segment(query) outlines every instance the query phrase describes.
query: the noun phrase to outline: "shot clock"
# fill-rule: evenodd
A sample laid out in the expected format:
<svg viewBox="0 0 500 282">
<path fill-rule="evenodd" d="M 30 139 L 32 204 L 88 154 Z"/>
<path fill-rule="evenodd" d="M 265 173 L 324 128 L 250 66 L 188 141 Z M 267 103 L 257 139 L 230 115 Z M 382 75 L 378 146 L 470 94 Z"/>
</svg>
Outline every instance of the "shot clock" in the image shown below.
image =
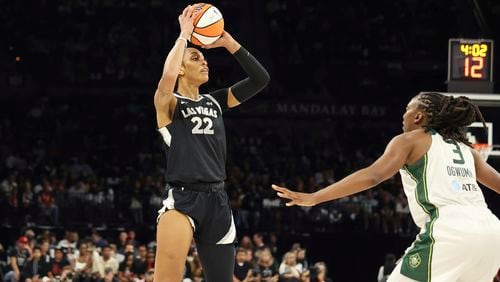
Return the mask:
<svg viewBox="0 0 500 282">
<path fill-rule="evenodd" d="M 488 39 L 449 39 L 448 66 L 448 92 L 464 92 L 491 93 L 493 90 L 493 41 Z"/>
</svg>

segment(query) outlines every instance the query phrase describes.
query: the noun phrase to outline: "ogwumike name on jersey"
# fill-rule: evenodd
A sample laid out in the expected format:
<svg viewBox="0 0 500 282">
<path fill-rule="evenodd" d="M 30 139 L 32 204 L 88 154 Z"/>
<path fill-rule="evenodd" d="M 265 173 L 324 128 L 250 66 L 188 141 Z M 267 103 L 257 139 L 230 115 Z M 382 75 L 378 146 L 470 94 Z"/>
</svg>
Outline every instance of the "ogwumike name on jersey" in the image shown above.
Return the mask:
<svg viewBox="0 0 500 282">
<path fill-rule="evenodd" d="M 198 107 L 188 107 L 184 109 L 181 110 L 181 112 L 184 118 L 186 118 L 193 115 L 201 115 L 210 116 L 215 118 L 219 117 L 218 116 L 217 110 L 213 109 L 214 108 L 209 108 L 201 106 L 196 106 Z"/>
<path fill-rule="evenodd" d="M 447 171 L 447 174 L 450 176 L 455 176 L 467 178 L 473 178 L 475 177 L 474 174 L 471 169 L 462 167 L 448 166 L 446 167 Z"/>
</svg>

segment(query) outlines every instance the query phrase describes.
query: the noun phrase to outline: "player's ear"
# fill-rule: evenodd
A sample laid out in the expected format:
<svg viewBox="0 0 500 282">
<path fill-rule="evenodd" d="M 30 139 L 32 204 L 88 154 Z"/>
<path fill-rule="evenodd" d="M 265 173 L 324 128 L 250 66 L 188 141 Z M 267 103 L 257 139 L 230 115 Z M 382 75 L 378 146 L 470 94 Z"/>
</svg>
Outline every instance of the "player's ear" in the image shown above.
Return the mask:
<svg viewBox="0 0 500 282">
<path fill-rule="evenodd" d="M 426 120 L 426 114 L 420 111 L 415 115 L 414 122 L 416 124 L 422 125 Z"/>
<path fill-rule="evenodd" d="M 185 70 L 183 65 L 182 64 L 179 72 L 179 76 L 181 76 L 185 75 Z"/>
</svg>

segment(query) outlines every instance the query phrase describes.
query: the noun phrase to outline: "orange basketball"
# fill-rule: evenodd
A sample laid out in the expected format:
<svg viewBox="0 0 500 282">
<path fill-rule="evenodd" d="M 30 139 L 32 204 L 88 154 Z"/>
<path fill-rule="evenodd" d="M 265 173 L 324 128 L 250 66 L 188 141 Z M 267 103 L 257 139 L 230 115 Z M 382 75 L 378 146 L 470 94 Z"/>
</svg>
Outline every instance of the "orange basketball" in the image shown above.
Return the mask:
<svg viewBox="0 0 500 282">
<path fill-rule="evenodd" d="M 220 11 L 214 6 L 210 4 L 204 3 L 198 3 L 194 4 L 195 8 L 195 12 L 199 12 L 198 13 L 194 20 L 194 29 L 192 34 L 190 40 L 193 44 L 200 46 L 201 45 L 207 45 L 212 43 L 216 41 L 222 34 L 224 30 L 224 22 L 223 17 Z"/>
</svg>

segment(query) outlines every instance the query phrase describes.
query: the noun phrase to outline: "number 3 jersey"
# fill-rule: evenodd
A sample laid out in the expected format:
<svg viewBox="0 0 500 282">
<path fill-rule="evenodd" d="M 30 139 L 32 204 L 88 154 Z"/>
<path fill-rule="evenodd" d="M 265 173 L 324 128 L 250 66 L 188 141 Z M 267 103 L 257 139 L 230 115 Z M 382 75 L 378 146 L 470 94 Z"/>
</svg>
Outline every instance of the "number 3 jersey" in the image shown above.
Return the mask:
<svg viewBox="0 0 500 282">
<path fill-rule="evenodd" d="M 406 166 L 400 170 L 404 191 L 408 199 L 409 209 L 416 224 L 421 228 L 428 222 L 439 216 L 439 209 L 448 206 L 487 207 L 483 194 L 476 181 L 476 175 L 474 159 L 470 147 L 464 144 L 450 140 L 444 140 L 441 135 L 435 132 L 431 132 L 432 140 L 431 146 L 426 154 L 418 161 L 414 165 Z"/>
<path fill-rule="evenodd" d="M 225 169 L 226 159 L 226 140 L 225 129 L 222 114 L 227 108 L 227 98 L 228 88 L 201 95 L 197 101 L 174 93 L 178 101 L 174 111 L 172 122 L 159 130 L 163 138 L 167 161 L 166 174 L 166 182 L 171 183 L 203 183 L 224 181 L 226 177 Z"/>
</svg>

